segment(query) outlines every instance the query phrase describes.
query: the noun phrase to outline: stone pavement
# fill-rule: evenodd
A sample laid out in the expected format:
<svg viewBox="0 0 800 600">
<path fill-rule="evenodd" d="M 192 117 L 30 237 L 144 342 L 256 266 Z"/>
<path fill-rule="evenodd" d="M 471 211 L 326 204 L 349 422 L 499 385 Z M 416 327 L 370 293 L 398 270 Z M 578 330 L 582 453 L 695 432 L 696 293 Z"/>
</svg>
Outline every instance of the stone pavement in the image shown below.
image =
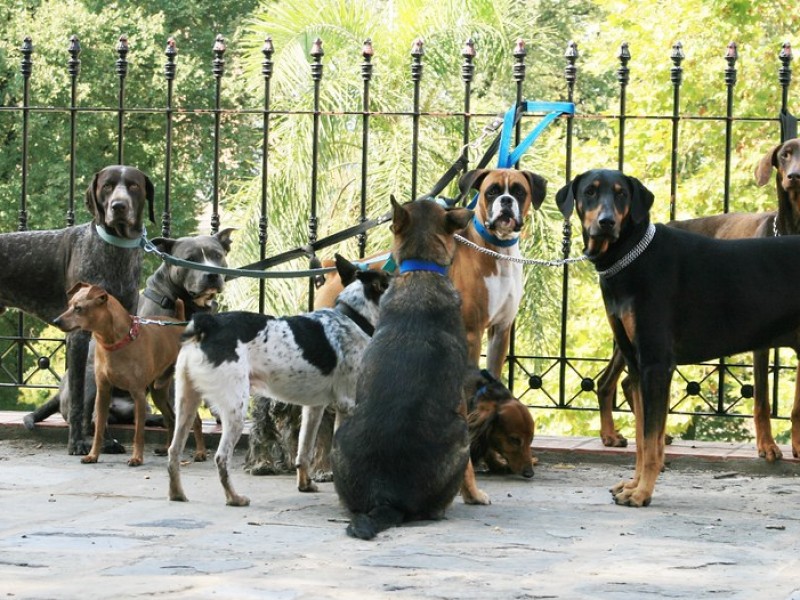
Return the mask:
<svg viewBox="0 0 800 600">
<path fill-rule="evenodd" d="M 631 454 L 595 454 L 567 449 L 535 449 L 540 459 L 534 479 L 479 476 L 479 483 L 492 497 L 491 507 L 466 506 L 457 498 L 443 521 L 411 524 L 384 532 L 370 543 L 345 536 L 346 516 L 330 483 L 320 485 L 319 494 L 299 494 L 292 476 L 252 477 L 235 469 L 236 489 L 252 498 L 250 508 L 226 507 L 213 462 L 185 465 L 182 473 L 189 503 L 167 501 L 166 458 L 153 456 L 150 443 L 144 467 L 128 468 L 123 455 L 103 455 L 97 465 L 81 465 L 78 457 L 66 455 L 66 445 L 10 436 L 8 427 L 0 430 L 0 596 L 13 599 L 130 598 L 153 596 L 170 599 L 224 598 L 327 599 L 586 599 L 639 600 L 643 598 L 800 600 L 800 468 L 795 460 L 774 468 L 751 456 L 746 460 L 674 459 L 659 480 L 652 506 L 642 509 L 614 506 L 607 488 L 632 474 Z M 239 449 L 235 458 L 240 466 L 245 452 Z"/>
</svg>

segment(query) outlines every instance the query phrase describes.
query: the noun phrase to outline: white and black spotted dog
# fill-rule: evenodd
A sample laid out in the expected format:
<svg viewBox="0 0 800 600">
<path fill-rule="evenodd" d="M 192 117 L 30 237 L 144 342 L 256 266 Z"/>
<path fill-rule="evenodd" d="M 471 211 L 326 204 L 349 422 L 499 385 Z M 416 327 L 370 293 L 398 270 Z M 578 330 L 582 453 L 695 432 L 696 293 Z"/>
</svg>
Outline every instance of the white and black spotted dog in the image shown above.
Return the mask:
<svg viewBox="0 0 800 600">
<path fill-rule="evenodd" d="M 337 412 L 337 425 L 354 410 L 356 382 L 362 357 L 378 319 L 380 297 L 388 287 L 389 275 L 382 271 L 361 270 L 336 254 L 336 267 L 346 286 L 339 296 L 333 309 L 327 308 L 296 316 L 276 317 L 240 311 L 216 314 L 197 314 L 187 327 L 176 365 L 176 429 L 169 451 L 169 500 L 186 501 L 180 478 L 180 459 L 197 408 L 204 401 L 216 409 L 221 419 L 222 434 L 215 458 L 228 505 L 247 506 L 249 499 L 236 493 L 231 484 L 228 471 L 235 447 L 241 435 L 251 395 L 260 394 L 284 402 L 304 406 L 298 444 L 297 471 L 298 490 L 309 492 L 318 490 L 309 475 L 318 429 L 326 407 L 331 405 Z"/>
</svg>

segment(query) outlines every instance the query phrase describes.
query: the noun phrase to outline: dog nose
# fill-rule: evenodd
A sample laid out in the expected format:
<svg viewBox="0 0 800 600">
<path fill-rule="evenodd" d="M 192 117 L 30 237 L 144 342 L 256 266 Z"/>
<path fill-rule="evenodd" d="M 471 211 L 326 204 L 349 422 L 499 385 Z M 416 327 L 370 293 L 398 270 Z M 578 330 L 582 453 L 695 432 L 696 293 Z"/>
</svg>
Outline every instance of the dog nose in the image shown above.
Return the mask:
<svg viewBox="0 0 800 600">
<path fill-rule="evenodd" d="M 534 475 L 534 471 L 531 465 L 527 465 L 523 470 L 522 472 L 522 476 L 526 478 L 532 478 Z"/>
<path fill-rule="evenodd" d="M 507 195 L 502 195 L 499 199 L 501 207 L 505 208 L 509 208 L 512 204 L 514 200 L 515 199 L 511 196 Z"/>
<path fill-rule="evenodd" d="M 598 222 L 602 229 L 613 229 L 616 223 L 616 220 L 612 214 L 605 213 L 600 215 Z"/>
<path fill-rule="evenodd" d="M 127 208 L 127 203 L 122 200 L 112 200 L 111 204 L 110 204 L 112 212 L 117 213 L 124 213 Z"/>
<path fill-rule="evenodd" d="M 795 182 L 799 180 L 800 180 L 800 172 L 796 171 L 792 171 L 788 173 L 787 172 L 787 177 L 790 181 Z"/>
</svg>

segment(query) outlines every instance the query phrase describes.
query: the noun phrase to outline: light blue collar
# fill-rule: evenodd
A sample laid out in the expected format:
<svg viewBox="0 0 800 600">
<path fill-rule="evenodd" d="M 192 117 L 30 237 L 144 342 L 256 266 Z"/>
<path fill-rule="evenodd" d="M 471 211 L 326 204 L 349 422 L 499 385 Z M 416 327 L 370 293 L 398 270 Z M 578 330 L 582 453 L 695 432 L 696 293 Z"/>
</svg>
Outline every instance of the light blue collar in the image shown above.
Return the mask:
<svg viewBox="0 0 800 600">
<path fill-rule="evenodd" d="M 116 247 L 131 249 L 142 247 L 143 243 L 146 238 L 146 228 L 142 226 L 142 236 L 137 239 L 129 239 L 116 236 L 110 234 L 102 227 L 95 223 L 95 230 L 100 238 L 105 242 Z"/>
<path fill-rule="evenodd" d="M 399 274 L 417 271 L 428 271 L 437 273 L 441 275 L 447 275 L 447 268 L 431 261 L 412 259 L 407 259 L 399 265 Z"/>
<path fill-rule="evenodd" d="M 518 237 L 513 239 L 505 240 L 499 238 L 486 229 L 477 217 L 473 217 L 473 225 L 478 234 L 488 243 L 500 247 L 510 247 L 516 245 L 519 239 Z"/>
</svg>

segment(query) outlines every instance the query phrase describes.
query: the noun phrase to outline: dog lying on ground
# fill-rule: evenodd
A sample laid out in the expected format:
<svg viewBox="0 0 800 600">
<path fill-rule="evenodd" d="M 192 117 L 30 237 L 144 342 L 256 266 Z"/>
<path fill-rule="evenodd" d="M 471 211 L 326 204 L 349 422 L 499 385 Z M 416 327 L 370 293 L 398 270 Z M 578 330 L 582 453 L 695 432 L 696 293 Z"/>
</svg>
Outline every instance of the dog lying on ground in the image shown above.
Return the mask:
<svg viewBox="0 0 800 600">
<path fill-rule="evenodd" d="M 107 167 L 96 173 L 86 191 L 85 204 L 94 218 L 91 222 L 63 229 L 17 232 L 0 234 L 0 312 L 6 307 L 15 307 L 48 323 L 67 308 L 67 293 L 77 282 L 88 281 L 102 287 L 117 298 L 129 312 L 136 312 L 142 256 L 139 242 L 144 229 L 144 211 L 147 206 L 150 221 L 154 221 L 153 210 L 154 188 L 149 178 L 139 170 L 129 166 L 116 165 Z M 70 402 L 68 453 L 73 454 L 86 454 L 88 446 L 85 436 L 91 429 L 93 399 L 83 396 L 90 333 L 76 330 L 67 336 L 68 385 L 70 397 L 81 400 Z"/>
<path fill-rule="evenodd" d="M 217 312 L 217 296 L 224 289 L 224 280 L 221 275 L 163 262 L 147 280 L 145 288 L 139 297 L 137 315 L 144 318 L 165 316 L 177 318 L 176 307 L 179 299 L 183 302 L 185 317 L 189 320 L 196 312 Z M 227 267 L 226 256 L 230 249 L 232 228 L 226 228 L 214 235 L 203 235 L 174 238 L 155 237 L 150 241 L 158 250 L 179 259 L 217 267 Z M 35 424 L 60 411 L 66 419 L 69 412 L 70 397 L 67 386 L 68 374 L 64 375 L 57 393 L 44 404 L 31 413 L 25 416 L 23 422 L 28 429 L 33 429 Z M 129 394 L 123 390 L 113 389 L 108 424 L 135 424 L 135 403 Z M 195 460 L 205 460 L 206 452 L 200 417 L 194 423 Z M 160 420 L 153 416 L 147 404 L 146 425 L 156 426 L 162 424 L 169 430 L 174 429 L 174 415 L 171 411 Z M 86 387 L 86 397 L 94 398 L 96 394 L 93 360 L 87 363 Z M 125 453 L 124 448 L 113 440 L 106 439 L 103 453 Z M 89 355 L 94 357 L 94 341 L 89 345 Z"/>
<path fill-rule="evenodd" d="M 95 340 L 94 365 L 96 388 L 95 410 L 96 418 L 93 442 L 90 452 L 82 459 L 82 463 L 96 463 L 102 449 L 112 387 L 128 391 L 134 400 L 136 413 L 133 451 L 128 466 L 143 465 L 144 425 L 148 388 L 156 405 L 163 413 L 170 410 L 169 386 L 172 380 L 173 366 L 177 357 L 183 327 L 176 324 L 184 318 L 183 303 L 180 299 L 175 310 L 179 320 L 164 317 L 158 322 L 133 316 L 113 297 L 100 287 L 79 282 L 69 291 L 69 308 L 54 320 L 54 325 L 67 332 L 79 329 L 91 332 Z M 162 322 L 171 322 L 168 326 Z"/>
<path fill-rule="evenodd" d="M 470 456 L 475 469 L 480 464 L 484 464 L 491 473 L 511 473 L 530 478 L 534 476 L 533 465 L 535 461 L 531 455 L 531 446 L 533 437 L 530 432 L 534 431 L 534 422 L 527 407 L 514 397 L 506 387 L 486 370 L 474 368 L 468 376 L 465 388 L 465 395 L 467 399 L 468 423 L 470 438 Z"/>
<path fill-rule="evenodd" d="M 556 201 L 565 219 L 575 211 L 580 219 L 586 256 L 593 262 L 598 273 L 605 309 L 617 344 L 625 360 L 631 380 L 636 422 L 636 469 L 633 479 L 612 487 L 615 503 L 638 507 L 650 504 L 656 480 L 664 464 L 664 436 L 672 375 L 676 364 L 691 364 L 738 353 L 777 346 L 799 347 L 800 313 L 800 237 L 791 236 L 763 239 L 718 240 L 663 225 L 652 225 L 649 213 L 655 196 L 636 179 L 612 170 L 593 170 L 578 176 L 558 192 Z"/>
<path fill-rule="evenodd" d="M 670 222 L 670 226 L 719 239 L 761 238 L 800 234 L 800 139 L 792 139 L 774 147 L 760 160 L 755 170 L 756 183 L 760 186 L 766 185 L 774 168 L 778 206 L 777 211 L 754 213 L 730 213 Z M 769 349 L 760 349 L 753 352 L 754 384 L 754 418 L 757 451 L 760 456 L 771 462 L 782 458 L 782 453 L 774 439 L 771 428 L 771 414 L 768 385 L 769 367 Z M 618 381 L 624 367 L 624 361 L 619 350 L 615 348 L 609 363 L 598 378 L 597 392 L 601 417 L 601 438 L 605 446 L 623 447 L 627 445 L 627 441 L 614 426 L 612 412 Z M 796 386 L 792 419 L 792 450 L 795 457 L 800 456 L 800 387 Z M 623 381 L 626 399 L 630 397 L 627 381 Z M 800 382 L 800 364 L 798 362 L 796 380 Z"/>
<path fill-rule="evenodd" d="M 251 394 L 262 394 L 284 402 L 303 405 L 303 414 L 297 459 L 297 481 L 299 491 L 312 492 L 318 489 L 308 476 L 318 428 L 326 406 L 336 407 L 338 421 L 348 416 L 355 408 L 355 384 L 362 357 L 378 318 L 378 303 L 388 284 L 388 274 L 362 271 L 337 255 L 337 269 L 348 286 L 341 292 L 335 309 L 323 309 L 302 315 L 279 318 L 244 312 L 233 312 L 214 315 L 195 315 L 187 329 L 176 367 L 176 430 L 169 449 L 169 500 L 186 501 L 180 479 L 180 458 L 193 416 L 202 400 L 216 408 L 222 421 L 222 435 L 215 458 L 228 506 L 247 506 L 249 499 L 236 493 L 231 483 L 228 468 L 232 461 L 234 448 L 243 430 L 244 420 Z"/>
<path fill-rule="evenodd" d="M 346 532 L 355 538 L 370 539 L 383 530 L 413 519 L 441 519 L 460 487 L 466 503 L 489 504 L 487 495 L 477 488 L 469 455 L 469 438 L 463 393 L 469 358 L 458 293 L 446 273 L 456 251 L 455 232 L 467 227 L 473 211 L 461 208 L 447 211 L 433 201 L 422 200 L 399 205 L 392 197 L 394 242 L 392 253 L 399 269 L 381 303 L 381 315 L 376 332 L 364 355 L 356 391 L 357 411 L 336 431 L 332 456 L 334 486 L 343 504 L 353 515 Z"/>
</svg>

